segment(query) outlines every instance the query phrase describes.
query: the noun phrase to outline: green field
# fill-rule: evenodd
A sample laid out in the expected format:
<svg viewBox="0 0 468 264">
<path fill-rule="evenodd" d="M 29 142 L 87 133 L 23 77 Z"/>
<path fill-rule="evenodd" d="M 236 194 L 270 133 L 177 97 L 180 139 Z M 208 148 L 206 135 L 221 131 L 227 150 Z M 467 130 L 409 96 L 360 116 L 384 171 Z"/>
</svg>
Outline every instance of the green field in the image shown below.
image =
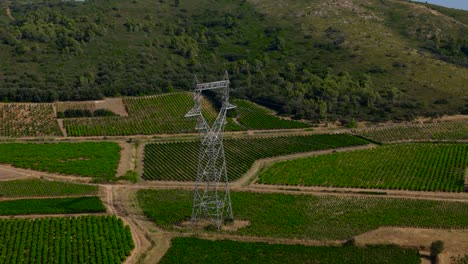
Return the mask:
<svg viewBox="0 0 468 264">
<path fill-rule="evenodd" d="M 82 143 L 47 143 L 41 144 L 27 143 L 16 143 L 0 144 L 0 163 L 6 164 L 10 164 L 16 167 L 36 170 L 57 173 L 90 177 L 110 178 L 115 176 L 116 171 L 120 157 L 120 148 L 117 143 L 105 142 L 86 142 Z"/>
<path fill-rule="evenodd" d="M 465 170 L 468 165 L 468 146 L 463 144 L 444 144 L 415 143 L 411 144 L 404 144 L 380 146 L 374 149 L 331 154 L 275 163 L 260 174 L 258 182 L 266 184 L 343 187 L 370 188 L 427 191 L 437 191 L 462 192 L 464 187 Z"/>
<path fill-rule="evenodd" d="M 79 195 L 96 195 L 98 192 L 98 188 L 97 186 L 74 183 L 55 181 L 48 180 L 42 179 L 25 179 L 27 180 L 22 180 L 0 181 L 0 197 L 29 197 L 52 196 Z"/>
<path fill-rule="evenodd" d="M 31 219 L 0 219 L 0 263 L 78 263 L 122 263 L 130 253 L 134 246 L 129 226 L 124 226 L 122 220 L 112 216 L 85 216 L 83 217 L 74 217 Z"/>
<path fill-rule="evenodd" d="M 285 194 L 265 194 L 246 192 L 231 192 L 232 205 L 235 219 L 250 221 L 250 225 L 232 233 L 238 235 L 281 238 L 289 238 L 323 240 L 344 240 L 382 226 L 402 226 L 428 228 L 468 228 L 468 203 L 456 202 L 370 197 L 338 196 L 289 195 Z M 173 226 L 179 223 L 190 219 L 192 208 L 193 192 L 178 190 L 141 190 L 137 192 L 138 201 L 146 216 L 154 221 L 157 225 L 170 230 L 181 230 Z"/>
<path fill-rule="evenodd" d="M 235 180 L 239 178 L 251 167 L 255 160 L 271 157 L 297 153 L 362 145 L 369 144 L 365 140 L 345 134 L 316 134 L 318 135 L 260 138 L 226 139 L 224 142 L 227 164 L 229 180 Z M 195 179 L 200 142 L 195 141 L 193 142 L 180 142 L 148 144 L 145 146 L 144 167 L 143 178 L 147 180 L 164 180 L 191 181 Z"/>
<path fill-rule="evenodd" d="M 356 247 L 351 246 L 339 247 L 329 247 L 319 246 L 315 247 L 299 245 L 288 245 L 261 243 L 238 242 L 225 240 L 219 241 L 204 240 L 191 237 L 186 238 L 176 238 L 172 239 L 171 246 L 160 262 L 160 264 L 191 263 L 203 263 L 207 264 L 228 263 L 276 263 L 281 264 L 285 263 L 298 264 L 309 263 L 332 264 L 370 264 L 393 263 L 416 264 L 420 263 L 420 257 L 417 249 L 403 249 L 397 246 L 380 246 Z"/>
<path fill-rule="evenodd" d="M 431 123 L 419 125 L 397 125 L 393 127 L 386 127 L 365 129 L 356 131 L 357 134 L 375 141 L 387 143 L 387 142 L 410 141 L 426 141 L 430 140 L 441 141 L 468 140 L 468 122 L 449 122 L 445 123 Z"/>
<path fill-rule="evenodd" d="M 300 122 L 292 120 L 281 119 L 274 115 L 275 113 L 272 111 L 247 100 L 234 100 L 233 103 L 237 106 L 236 110 L 237 114 L 237 120 L 242 127 L 249 129 L 257 130 L 270 129 L 284 129 L 301 128 L 305 128 L 310 127 L 310 125 Z"/>
<path fill-rule="evenodd" d="M 124 103 L 128 111 L 128 116 L 94 117 L 96 118 L 68 118 L 63 120 L 68 136 L 111 136 L 134 135 L 165 134 L 188 133 L 195 133 L 195 120 L 183 117 L 193 106 L 193 100 L 190 93 L 169 93 L 157 96 L 133 97 L 124 98 Z M 300 122 L 285 120 L 274 116 L 274 112 L 266 109 L 246 100 L 234 100 L 234 103 L 238 105 L 237 111 L 239 124 L 234 122 L 232 117 L 228 118 L 228 122 L 225 129 L 229 131 L 234 131 L 250 129 L 271 129 L 304 128 L 310 126 Z M 203 106 L 204 115 L 209 122 L 213 122 L 217 115 L 215 107 L 209 100 L 205 100 Z"/>
<path fill-rule="evenodd" d="M 106 212 L 106 209 L 98 197 L 71 197 L 69 198 L 56 198 L 34 199 L 22 199 L 16 200 L 0 201 L 0 215 L 18 215 L 41 214 L 65 214 L 88 213 L 95 213 Z"/>
</svg>

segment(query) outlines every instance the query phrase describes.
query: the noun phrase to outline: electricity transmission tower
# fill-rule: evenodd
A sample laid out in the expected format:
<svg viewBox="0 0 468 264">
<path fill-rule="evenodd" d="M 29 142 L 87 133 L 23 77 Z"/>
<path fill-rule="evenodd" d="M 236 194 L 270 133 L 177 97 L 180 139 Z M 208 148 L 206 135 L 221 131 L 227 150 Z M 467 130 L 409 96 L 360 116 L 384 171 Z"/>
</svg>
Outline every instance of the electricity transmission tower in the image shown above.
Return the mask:
<svg viewBox="0 0 468 264">
<path fill-rule="evenodd" d="M 191 220 L 192 224 L 201 219 L 208 219 L 212 221 L 219 230 L 225 219 L 233 219 L 232 209 L 229 190 L 224 149 L 223 145 L 224 127 L 226 123 L 226 115 L 228 110 L 236 107 L 229 102 L 229 83 L 228 74 L 226 70 L 223 80 L 209 83 L 198 83 L 195 77 L 194 106 L 185 116 L 198 118 L 196 128 L 200 133 L 201 141 L 196 180 L 194 190 L 193 210 Z M 207 122 L 202 113 L 202 91 L 207 90 L 217 90 L 221 92 L 222 96 L 222 105 L 220 110 L 214 123 L 210 126 Z"/>
</svg>

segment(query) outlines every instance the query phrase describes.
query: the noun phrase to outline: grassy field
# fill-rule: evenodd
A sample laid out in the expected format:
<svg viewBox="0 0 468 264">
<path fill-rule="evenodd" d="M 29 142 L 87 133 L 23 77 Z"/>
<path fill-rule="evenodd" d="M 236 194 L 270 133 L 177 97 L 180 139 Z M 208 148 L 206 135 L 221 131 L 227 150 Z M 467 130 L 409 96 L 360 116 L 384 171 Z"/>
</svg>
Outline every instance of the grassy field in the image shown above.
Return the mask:
<svg viewBox="0 0 468 264">
<path fill-rule="evenodd" d="M 187 238 L 174 238 L 171 243 L 171 247 L 161 260 L 160 264 L 185 263 L 267 263 L 287 263 L 296 264 L 310 263 L 333 264 L 360 264 L 364 263 L 368 264 L 395 263 L 415 264 L 420 263 L 420 259 L 418 251 L 414 249 L 403 249 L 397 246 L 371 246 L 363 248 L 350 246 L 340 247 L 316 247 L 297 245 L 288 245 L 261 243 L 238 242 L 225 240 L 219 241 L 210 241 L 189 237 Z"/>
<path fill-rule="evenodd" d="M 55 136 L 63 136 L 55 116 L 52 104 L 22 103 L 0 103 L 0 137 L 32 137 Z"/>
<path fill-rule="evenodd" d="M 41 214 L 63 214 L 86 213 L 94 213 L 105 212 L 106 210 L 100 199 L 97 197 L 72 197 L 68 198 L 56 198 L 34 199 L 22 199 L 16 200 L 0 201 L 0 215 L 18 215 Z"/>
<path fill-rule="evenodd" d="M 468 122 L 448 122 L 446 123 L 431 123 L 419 125 L 399 125 L 392 127 L 373 128 L 369 129 L 359 130 L 356 133 L 362 136 L 376 141 L 385 143 L 399 141 L 408 141 L 417 140 L 421 141 L 428 140 L 468 140 Z"/>
<path fill-rule="evenodd" d="M 27 180 L 22 180 L 0 181 L 0 197 L 28 197 L 51 196 L 80 195 L 96 195 L 98 192 L 98 186 L 56 181 L 47 180 L 41 179 L 25 179 Z"/>
<path fill-rule="evenodd" d="M 16 143 L 0 144 L 0 163 L 6 164 L 10 164 L 16 167 L 36 170 L 57 173 L 90 177 L 107 178 L 111 178 L 115 176 L 116 171 L 120 157 L 120 148 L 117 143 L 103 142 L 85 142 L 83 143 L 47 143 L 43 144 L 25 143 Z"/>
<path fill-rule="evenodd" d="M 227 139 L 224 143 L 227 163 L 228 164 L 228 176 L 230 180 L 235 180 L 239 178 L 251 167 L 255 160 L 264 158 L 284 155 L 296 153 L 363 145 L 368 144 L 367 141 L 345 134 L 321 134 L 319 135 L 261 138 Z M 147 180 L 166 180 L 191 181 L 195 179 L 200 142 L 196 141 L 192 142 L 186 142 L 164 143 L 149 144 L 145 146 L 144 167 L 143 178 Z"/>
<path fill-rule="evenodd" d="M 465 170 L 468 165 L 468 146 L 463 144 L 442 144 L 414 143 L 382 146 L 375 149 L 325 155 L 275 163 L 260 174 L 258 182 L 266 184 L 345 187 L 412 190 L 423 191 L 437 191 L 462 192 L 464 187 Z"/>
<path fill-rule="evenodd" d="M 112 216 L 86 216 L 84 217 L 74 217 L 30 219 L 0 219 L 0 263 L 122 263 L 130 253 L 134 246 L 129 226 L 124 226 L 122 220 Z"/>
<path fill-rule="evenodd" d="M 240 235 L 281 238 L 290 238 L 324 240 L 344 240 L 382 226 L 402 226 L 432 228 L 468 228 L 468 203 L 439 201 L 404 199 L 393 199 L 377 197 L 325 196 L 274 194 L 267 194 L 243 192 L 231 192 L 232 205 L 235 219 L 250 221 L 250 225 L 235 232 L 235 234 Z M 141 190 L 137 192 L 138 201 L 146 216 L 153 220 L 157 225 L 167 229 L 175 229 L 173 226 L 179 223 L 191 219 L 193 192 L 178 190 Z"/>
</svg>

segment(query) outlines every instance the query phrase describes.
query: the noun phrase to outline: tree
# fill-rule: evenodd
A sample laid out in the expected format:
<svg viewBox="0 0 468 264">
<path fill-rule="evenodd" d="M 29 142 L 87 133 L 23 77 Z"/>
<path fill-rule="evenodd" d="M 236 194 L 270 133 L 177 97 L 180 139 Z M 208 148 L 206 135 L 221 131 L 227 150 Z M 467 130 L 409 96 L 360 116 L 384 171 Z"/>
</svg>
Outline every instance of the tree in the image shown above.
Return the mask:
<svg viewBox="0 0 468 264">
<path fill-rule="evenodd" d="M 438 263 L 438 256 L 444 249 L 444 242 L 440 240 L 439 240 L 432 242 L 430 248 L 430 252 L 431 258 L 433 262 L 434 263 Z"/>
</svg>

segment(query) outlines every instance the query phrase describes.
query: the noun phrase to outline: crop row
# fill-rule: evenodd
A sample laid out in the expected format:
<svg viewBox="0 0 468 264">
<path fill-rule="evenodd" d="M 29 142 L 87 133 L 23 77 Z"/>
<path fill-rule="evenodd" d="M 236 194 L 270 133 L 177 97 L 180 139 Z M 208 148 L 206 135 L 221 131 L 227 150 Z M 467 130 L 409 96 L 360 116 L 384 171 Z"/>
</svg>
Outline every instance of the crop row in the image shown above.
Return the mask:
<svg viewBox="0 0 468 264">
<path fill-rule="evenodd" d="M 400 125 L 389 127 L 374 128 L 356 131 L 356 133 L 364 137 L 380 142 L 410 141 L 413 140 L 468 140 L 468 122 L 449 122 L 445 123 L 434 123 L 414 125 Z"/>
<path fill-rule="evenodd" d="M 251 167 L 255 160 L 265 158 L 297 153 L 354 146 L 367 144 L 367 141 L 345 134 L 316 134 L 318 135 L 261 138 L 225 139 L 224 144 L 229 180 L 235 180 L 239 178 Z M 149 180 L 193 181 L 195 177 L 198 160 L 198 156 L 200 144 L 197 140 L 192 142 L 178 142 L 149 144 L 145 146 L 144 165 L 144 169 L 143 178 Z"/>
<path fill-rule="evenodd" d="M 26 179 L 24 180 L 20 180 L 0 181 L 0 197 L 29 197 L 52 196 L 79 195 L 96 195 L 98 191 L 98 186 L 74 183 L 57 181 L 53 181 L 44 179 Z"/>
<path fill-rule="evenodd" d="M 129 226 L 124 226 L 122 220 L 112 216 L 104 216 L 100 217 L 86 216 L 87 217 L 69 218 L 20 219 L 0 219 L 0 264 L 33 263 L 67 263 L 71 264 L 80 263 L 122 263 L 130 253 L 134 246 Z"/>
<path fill-rule="evenodd" d="M 64 120 L 64 126 L 69 136 L 116 136 L 129 135 L 168 134 L 195 132 L 195 120 L 191 119 L 185 118 L 185 114 L 193 107 L 193 100 L 189 93 L 175 93 L 162 95 L 127 98 L 123 99 L 128 111 L 128 116 L 107 117 L 85 118 L 73 118 Z M 205 113 L 208 120 L 214 120 L 216 113 L 210 104 L 205 104 Z"/>
<path fill-rule="evenodd" d="M 274 193 L 231 192 L 231 197 L 234 219 L 249 221 L 250 225 L 246 228 L 242 228 L 236 231 L 226 231 L 238 235 L 245 235 L 259 237 L 291 238 L 325 240 L 343 240 L 385 226 L 397 226 L 431 228 L 468 228 L 468 203 L 462 202 L 439 201 L 377 197 L 295 195 Z M 181 229 L 173 226 L 181 222 L 190 220 L 192 210 L 193 192 L 180 190 L 140 190 L 137 194 L 138 200 L 145 214 L 158 225 L 166 229 Z"/>
<path fill-rule="evenodd" d="M 115 176 L 116 171 L 120 157 L 120 148 L 117 143 L 107 142 L 83 142 L 81 143 L 46 143 L 42 144 L 28 143 L 10 143 L 0 144 L 0 163 L 5 163 L 10 164 L 16 167 L 74 175 L 78 175 L 90 177 L 98 177 L 103 178 Z"/>
<path fill-rule="evenodd" d="M 388 145 L 369 150 L 364 150 L 331 154 L 288 161 L 278 162 L 261 173 L 258 182 L 266 184 L 294 185 L 317 186 L 348 187 L 390 189 L 399 189 L 423 191 L 439 191 L 462 192 L 464 187 L 465 170 L 468 165 L 468 146 L 461 144 L 445 144 L 414 143 L 408 144 Z"/>
<path fill-rule="evenodd" d="M 24 103 L 0 103 L 0 136 L 5 137 L 29 137 L 52 136 L 63 136 L 55 116 L 52 104 Z"/>
<path fill-rule="evenodd" d="M 234 104 L 237 106 L 236 111 L 238 116 L 237 121 L 244 127 L 248 129 L 260 130 L 267 129 L 283 129 L 302 128 L 306 128 L 311 126 L 309 125 L 298 121 L 282 119 L 274 115 L 274 112 L 268 109 L 259 106 L 254 103 L 247 100 L 234 100 Z"/>
<path fill-rule="evenodd" d="M 191 237 L 180 237 L 172 239 L 171 247 L 161 260 L 160 264 L 184 263 L 203 263 L 207 264 L 228 263 L 238 263 L 241 258 L 243 263 L 261 263 L 280 264 L 287 263 L 291 264 L 314 263 L 341 264 L 354 264 L 363 263 L 370 264 L 395 263 L 416 264 L 420 263 L 420 257 L 417 249 L 404 249 L 394 245 L 382 245 L 362 247 L 347 246 L 341 247 L 337 247 L 290 245 L 230 241 L 226 240 L 218 241 L 214 241 L 199 239 Z"/>
</svg>

